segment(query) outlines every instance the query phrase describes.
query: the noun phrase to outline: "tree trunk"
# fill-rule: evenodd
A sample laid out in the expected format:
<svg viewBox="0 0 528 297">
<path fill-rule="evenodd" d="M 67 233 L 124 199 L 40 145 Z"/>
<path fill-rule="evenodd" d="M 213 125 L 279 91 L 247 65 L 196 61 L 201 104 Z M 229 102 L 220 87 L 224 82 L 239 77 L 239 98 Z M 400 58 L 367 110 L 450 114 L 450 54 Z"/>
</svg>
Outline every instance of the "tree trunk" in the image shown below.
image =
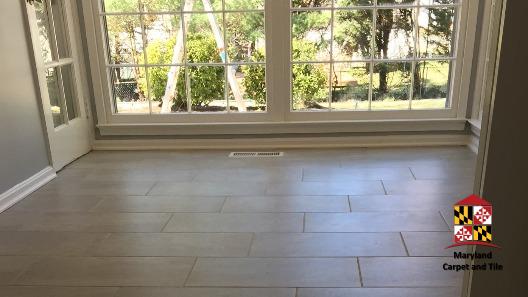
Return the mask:
<svg viewBox="0 0 528 297">
<path fill-rule="evenodd" d="M 378 10 L 377 26 L 378 30 L 377 30 L 375 38 L 377 47 L 378 56 L 384 59 L 388 58 L 388 50 L 390 38 L 390 34 L 392 30 L 394 23 L 393 14 L 392 10 Z M 384 94 L 388 92 L 388 86 L 387 79 L 389 70 L 386 64 L 379 64 L 379 87 L 378 89 L 380 93 Z"/>
<path fill-rule="evenodd" d="M 227 76 L 228 82 L 230 86 L 238 106 L 238 110 L 242 112 L 247 111 L 245 103 L 237 81 L 235 75 L 236 69 L 232 66 L 227 66 Z M 213 33 L 222 61 L 225 63 L 227 58 L 227 54 L 224 42 L 224 38 L 214 16 L 212 12 L 208 12 L 207 14 Z M 209 0 L 202 0 L 205 11 L 213 11 L 212 5 Z"/>
<path fill-rule="evenodd" d="M 164 95 L 162 99 L 161 113 L 171 113 L 172 102 L 175 96 L 179 70 L 180 70 L 180 66 L 171 66 L 167 75 L 167 83 Z M 190 17 L 185 17 L 180 24 L 180 27 L 173 50 L 173 54 L 171 64 L 178 64 L 183 61 L 184 47 L 184 31 L 187 31 L 189 23 Z M 184 11 L 191 11 L 193 7 L 195 0 L 185 0 Z"/>
</svg>

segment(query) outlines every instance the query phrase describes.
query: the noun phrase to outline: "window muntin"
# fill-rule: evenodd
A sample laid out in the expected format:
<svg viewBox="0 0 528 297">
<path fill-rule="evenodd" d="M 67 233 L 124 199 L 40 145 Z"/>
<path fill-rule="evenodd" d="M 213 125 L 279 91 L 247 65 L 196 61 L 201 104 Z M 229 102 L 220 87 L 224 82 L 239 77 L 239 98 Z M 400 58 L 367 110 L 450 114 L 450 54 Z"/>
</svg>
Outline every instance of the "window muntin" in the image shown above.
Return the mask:
<svg viewBox="0 0 528 297">
<path fill-rule="evenodd" d="M 456 58 L 455 51 L 455 21 L 460 9 L 459 2 L 453 0 L 292 0 L 290 10 L 291 34 L 291 111 L 296 111 L 412 110 L 441 109 L 451 108 L 451 78 Z"/>
<path fill-rule="evenodd" d="M 266 89 L 266 63 L 264 19 L 264 0 L 184 0 L 178 1 L 156 0 L 103 0 L 102 11 L 100 15 L 105 25 L 108 53 L 106 67 L 110 77 L 113 100 L 113 112 L 118 114 L 201 113 L 216 113 L 263 112 L 267 110 Z"/>
</svg>

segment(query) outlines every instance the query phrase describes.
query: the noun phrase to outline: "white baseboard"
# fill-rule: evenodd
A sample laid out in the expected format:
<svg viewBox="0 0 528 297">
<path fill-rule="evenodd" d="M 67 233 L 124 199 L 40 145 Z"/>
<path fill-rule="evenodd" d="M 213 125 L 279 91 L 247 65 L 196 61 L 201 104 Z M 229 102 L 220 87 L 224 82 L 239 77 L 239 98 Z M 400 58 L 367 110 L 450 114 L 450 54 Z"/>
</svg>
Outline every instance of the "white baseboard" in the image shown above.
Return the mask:
<svg viewBox="0 0 528 297">
<path fill-rule="evenodd" d="M 41 187 L 56 177 L 56 172 L 50 165 L 39 172 L 18 184 L 13 187 L 0 195 L 0 213 L 4 211 Z"/>
<path fill-rule="evenodd" d="M 440 134 L 433 135 L 429 134 L 417 134 L 413 135 L 384 135 L 362 136 L 330 137 L 275 138 L 243 138 L 221 139 L 137 139 L 115 140 L 95 140 L 93 150 L 167 150 L 190 149 L 261 149 L 265 148 L 269 149 L 274 148 L 332 148 L 355 147 L 371 147 L 442 146 L 468 145 L 469 141 L 469 135 L 465 134 Z"/>
</svg>

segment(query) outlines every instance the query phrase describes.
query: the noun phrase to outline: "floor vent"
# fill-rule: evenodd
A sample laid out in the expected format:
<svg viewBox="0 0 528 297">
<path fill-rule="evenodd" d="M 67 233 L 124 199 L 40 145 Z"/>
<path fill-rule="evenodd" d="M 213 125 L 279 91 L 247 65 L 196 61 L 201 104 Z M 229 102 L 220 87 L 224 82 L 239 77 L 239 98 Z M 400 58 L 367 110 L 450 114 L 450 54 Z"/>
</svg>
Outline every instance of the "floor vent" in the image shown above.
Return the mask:
<svg viewBox="0 0 528 297">
<path fill-rule="evenodd" d="M 231 152 L 229 155 L 230 158 L 257 158 L 276 157 L 280 157 L 284 156 L 284 152 Z"/>
</svg>

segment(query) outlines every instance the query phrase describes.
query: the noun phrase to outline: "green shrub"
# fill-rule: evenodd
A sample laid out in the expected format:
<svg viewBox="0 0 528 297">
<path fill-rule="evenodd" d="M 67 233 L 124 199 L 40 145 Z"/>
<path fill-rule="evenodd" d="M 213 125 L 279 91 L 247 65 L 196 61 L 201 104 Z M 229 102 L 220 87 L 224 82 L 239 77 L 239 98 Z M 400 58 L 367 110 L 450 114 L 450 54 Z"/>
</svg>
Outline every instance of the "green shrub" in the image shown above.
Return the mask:
<svg viewBox="0 0 528 297">
<path fill-rule="evenodd" d="M 300 106 L 302 105 L 306 107 L 318 106 L 317 102 L 324 102 L 328 100 L 328 78 L 325 70 L 322 64 L 294 64 L 292 71 L 293 78 L 292 82 L 293 98 L 293 102 L 295 106 Z M 293 46 L 293 56 L 294 60 L 311 61 L 315 60 L 317 51 L 316 45 L 314 43 L 302 41 L 294 41 Z"/>
<path fill-rule="evenodd" d="M 247 95 L 250 99 L 254 100 L 257 105 L 264 105 L 266 102 L 266 96 L 265 73 L 265 65 L 250 64 L 242 67 L 242 71 L 244 75 L 244 79 L 243 84 Z M 264 54 L 259 51 L 254 51 L 251 58 L 251 61 L 255 62 L 264 60 Z"/>
</svg>

